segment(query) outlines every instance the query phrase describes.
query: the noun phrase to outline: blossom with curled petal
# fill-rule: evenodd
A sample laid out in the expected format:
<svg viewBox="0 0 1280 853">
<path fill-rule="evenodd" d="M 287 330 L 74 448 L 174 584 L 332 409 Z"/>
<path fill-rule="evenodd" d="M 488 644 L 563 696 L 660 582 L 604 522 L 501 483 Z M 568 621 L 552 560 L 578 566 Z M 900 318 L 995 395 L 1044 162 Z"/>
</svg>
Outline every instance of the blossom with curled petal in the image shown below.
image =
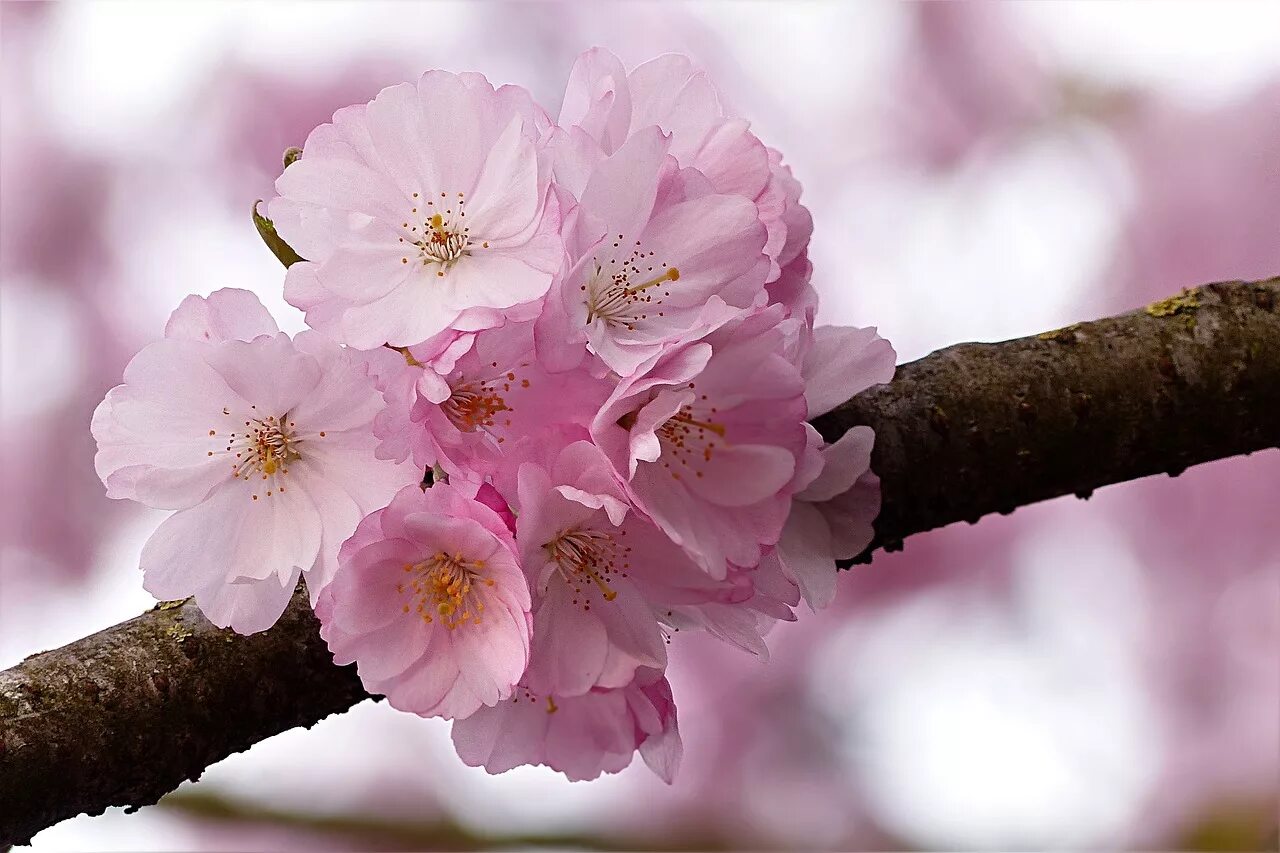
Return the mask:
<svg viewBox="0 0 1280 853">
<path fill-rule="evenodd" d="M 827 605 L 835 595 L 835 560 L 854 558 L 870 543 L 874 532 L 872 524 L 880 509 L 879 480 L 871 470 L 871 453 L 876 435 L 869 426 L 855 426 L 828 446 L 809 425 L 807 454 L 792 484 L 794 499 L 775 553 L 784 575 L 797 584 L 807 603 L 815 610 Z M 809 418 L 815 418 L 874 385 L 889 382 L 895 371 L 895 351 L 873 328 L 821 326 L 797 338 Z"/>
<path fill-rule="evenodd" d="M 602 48 L 593 48 L 580 55 L 571 71 L 558 122 L 562 128 L 576 128 L 599 144 L 605 154 L 615 153 L 633 134 L 655 125 L 672 136 L 670 151 L 681 167 L 697 169 L 707 180 L 715 193 L 738 196 L 756 203 L 768 235 L 763 250 L 769 260 L 768 281 L 778 278 L 781 267 L 795 258 L 807 244 L 812 228 L 811 216 L 799 201 L 799 186 L 777 152 L 768 148 L 749 130 L 749 123 L 725 110 L 720 95 L 705 71 L 699 69 L 685 56 L 666 53 L 627 72 L 618 58 Z"/>
<path fill-rule="evenodd" d="M 609 383 L 578 370 L 548 374 L 535 357 L 532 322 L 511 323 L 468 336 L 466 351 L 450 354 L 444 374 L 444 358 L 423 362 L 416 354 L 428 355 L 415 346 L 371 356 L 378 387 L 383 391 L 387 406 L 374 421 L 374 432 L 380 440 L 378 455 L 399 461 L 411 457 L 419 467 L 440 466 L 449 476 L 478 482 L 497 473 L 504 462 L 504 447 L 508 441 L 540 433 L 554 425 L 586 425 L 610 392 Z"/>
<path fill-rule="evenodd" d="M 511 533 L 499 513 L 450 484 L 438 483 L 425 490 L 413 485 L 400 491 L 388 506 L 367 516 L 341 550 L 339 570 L 316 604 L 322 634 L 340 665 L 354 662 L 367 690 L 385 695 L 393 707 L 425 716 L 460 718 L 509 698 L 529 661 L 530 597 Z"/>
<path fill-rule="evenodd" d="M 540 356 L 553 369 L 576 364 L 573 345 L 584 340 L 610 370 L 629 377 L 639 365 L 698 324 L 709 301 L 744 309 L 765 298 L 764 284 L 770 261 L 762 252 L 767 234 L 753 202 L 740 196 L 716 193 L 703 176 L 692 170 L 681 171 L 667 152 L 672 139 L 654 125 L 635 133 L 613 153 L 580 170 L 586 176 L 566 240 L 572 268 L 556 282 L 539 325 Z M 557 347 L 570 349 L 567 357 L 555 352 Z M 568 141 L 559 150 L 573 148 Z"/>
<path fill-rule="evenodd" d="M 576 697 L 556 697 L 519 687 L 511 698 L 493 708 L 485 708 L 453 723 L 452 740 L 464 763 L 498 774 L 522 765 L 544 765 L 562 773 L 572 781 L 592 780 L 604 773 L 617 773 L 629 766 L 637 750 L 650 769 L 668 784 L 674 780 L 683 752 L 670 685 L 658 670 L 640 669 L 634 681 L 622 688 L 596 689 Z"/>
<path fill-rule="evenodd" d="M 266 629 L 280 616 L 302 572 L 314 597 L 336 569 L 338 548 L 364 514 L 386 502 L 401 486 L 419 479 L 416 470 L 376 459 L 370 425 L 382 403 L 359 353 L 341 348 L 312 331 L 292 339 L 279 331 L 256 297 L 245 290 L 223 289 L 206 298 L 189 296 L 171 316 L 164 339 L 145 347 L 126 367 L 123 384 L 112 389 L 95 412 L 91 428 L 99 449 L 94 463 L 110 497 L 131 499 L 155 508 L 176 510 L 148 540 L 141 555 L 144 588 L 162 600 L 193 596 L 210 621 L 246 634 Z"/>
<path fill-rule="evenodd" d="M 735 602 L 751 596 L 750 586 L 733 579 L 714 581 L 647 518 L 628 510 L 626 495 L 602 452 L 588 441 L 576 441 L 554 451 L 547 466 L 526 462 L 519 467 L 517 537 L 535 600 L 533 641 L 530 666 L 523 683 L 534 692 L 561 697 L 580 695 L 594 688 L 616 688 L 630 683 L 639 667 L 666 668 L 668 631 L 659 624 L 672 606 L 711 602 Z"/>
<path fill-rule="evenodd" d="M 415 84 L 406 83 L 384 89 L 371 103 L 344 108 L 310 134 L 302 155 L 281 174 L 269 212 L 280 235 L 308 261 L 291 266 L 284 291 L 290 302 L 308 312 L 308 322 L 339 340 L 360 349 L 417 344 L 451 329 L 471 331 L 499 324 L 510 313 L 537 301 L 546 291 L 563 258 L 556 205 L 548 206 L 549 168 L 540 150 L 549 121 L 524 90 L 509 86 L 495 90 L 482 75 L 430 71 Z"/>
<path fill-rule="evenodd" d="M 713 577 L 725 578 L 730 564 L 747 567 L 757 565 L 765 547 L 776 544 L 789 510 L 791 482 L 806 446 L 804 386 L 799 368 L 787 358 L 793 320 L 784 320 L 782 306 L 774 306 L 717 320 L 649 361 L 632 377 L 620 383 L 592 423 L 592 438 L 609 458 L 633 502 Z"/>
</svg>

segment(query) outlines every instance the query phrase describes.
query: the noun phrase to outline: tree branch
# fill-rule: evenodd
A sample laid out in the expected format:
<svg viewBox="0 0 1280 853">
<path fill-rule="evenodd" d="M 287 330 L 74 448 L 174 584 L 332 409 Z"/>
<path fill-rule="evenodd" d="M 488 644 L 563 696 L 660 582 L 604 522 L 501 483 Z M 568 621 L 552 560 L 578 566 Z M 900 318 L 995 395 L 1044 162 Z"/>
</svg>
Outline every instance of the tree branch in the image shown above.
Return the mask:
<svg viewBox="0 0 1280 853">
<path fill-rule="evenodd" d="M 1006 342 L 957 344 L 899 368 L 892 382 L 866 391 L 814 422 L 826 440 L 833 441 L 854 425 L 871 424 L 876 434 L 871 467 L 882 479 L 883 503 L 873 542 L 854 562 L 868 562 L 876 549 L 899 550 L 905 537 L 963 520 L 972 523 L 986 515 L 1068 494 L 1086 498 L 1098 487 L 1162 473 L 1176 476 L 1193 465 L 1280 445 L 1280 277 L 1254 283 L 1217 283 L 1190 290 L 1137 311 Z"/>
<path fill-rule="evenodd" d="M 1280 278 L 1261 282 L 1206 285 L 1135 312 L 1004 343 L 957 345 L 901 367 L 892 383 L 869 390 L 815 422 L 829 441 L 856 424 L 871 424 L 878 434 L 872 464 L 882 481 L 884 506 L 864 562 L 877 548 L 896 549 L 910 534 L 1066 494 L 1088 495 L 1097 487 L 1280 445 Z M 147 806 L 218 760 L 295 725 L 309 726 L 366 698 L 352 668 L 334 667 L 304 596 L 298 593 L 276 627 L 248 638 L 212 627 L 190 602 L 167 605 L 63 648 L 33 656 L 0 676 L 0 843 L 23 843 L 41 829 L 80 813 L 98 814 L 111 805 Z"/>
</svg>

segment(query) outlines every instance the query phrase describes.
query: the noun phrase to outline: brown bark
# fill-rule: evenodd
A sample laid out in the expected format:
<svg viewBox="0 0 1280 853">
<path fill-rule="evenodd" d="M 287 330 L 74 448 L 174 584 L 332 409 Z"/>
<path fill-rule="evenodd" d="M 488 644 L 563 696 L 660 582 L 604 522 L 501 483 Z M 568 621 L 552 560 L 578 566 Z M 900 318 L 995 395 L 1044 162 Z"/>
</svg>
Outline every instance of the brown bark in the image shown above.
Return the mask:
<svg viewBox="0 0 1280 853">
<path fill-rule="evenodd" d="M 870 424 L 877 433 L 871 467 L 881 477 L 883 503 L 873 542 L 854 562 L 868 562 L 876 549 L 900 550 L 904 537 L 959 521 L 975 522 L 991 512 L 1011 513 L 1016 507 L 1067 494 L 1087 497 L 1098 487 L 1164 472 L 1175 476 L 1192 465 L 1280 445 L 1280 278 L 1254 283 L 1217 283 L 1191 290 L 1133 312 L 1007 342 L 957 344 L 899 368 L 893 382 L 864 392 L 814 423 L 826 439 L 834 440 L 855 424 Z"/>
<path fill-rule="evenodd" d="M 0 845 L 26 843 L 36 831 L 82 812 L 96 815 L 111 805 L 148 806 L 186 780 L 198 778 L 206 767 L 273 734 L 298 726 L 307 726 L 368 698 L 351 666 L 338 668 L 318 632 L 318 625 L 301 586 L 279 622 L 270 631 L 245 637 L 210 625 L 191 601 L 162 604 L 133 619 L 53 651 L 31 656 L 15 668 L 0 673 Z"/>
<path fill-rule="evenodd" d="M 878 434 L 872 465 L 882 479 L 884 506 L 864 562 L 876 548 L 894 549 L 914 533 L 1065 494 L 1087 495 L 1096 487 L 1163 472 L 1177 474 L 1189 465 L 1280 446 L 1280 278 L 1262 282 L 1207 285 L 1132 313 L 999 344 L 960 344 L 901 367 L 893 382 L 866 392 L 815 423 L 829 440 L 856 424 L 871 424 Z M 301 592 L 277 625 L 267 632 L 245 638 L 209 625 L 190 602 L 160 608 L 62 648 L 33 656 L 0 676 L 0 844 L 24 842 L 41 829 L 82 812 L 97 814 L 110 805 L 148 805 L 209 765 L 272 734 L 313 723 L 367 698 L 351 668 L 334 667 Z"/>
</svg>

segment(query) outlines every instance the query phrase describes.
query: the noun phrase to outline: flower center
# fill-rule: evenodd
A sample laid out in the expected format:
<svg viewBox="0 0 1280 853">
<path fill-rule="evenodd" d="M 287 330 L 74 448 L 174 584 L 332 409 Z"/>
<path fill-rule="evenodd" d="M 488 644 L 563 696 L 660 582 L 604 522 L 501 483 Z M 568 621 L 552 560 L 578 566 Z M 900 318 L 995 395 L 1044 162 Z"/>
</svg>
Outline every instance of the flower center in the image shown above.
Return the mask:
<svg viewBox="0 0 1280 853">
<path fill-rule="evenodd" d="M 223 452 L 232 454 L 231 473 L 234 478 L 246 481 L 269 481 L 265 495 L 270 498 L 276 491 L 285 492 L 285 485 L 280 481 L 289 471 L 289 465 L 301 457 L 298 447 L 302 442 L 295 434 L 296 423 L 289 420 L 287 415 L 252 418 L 244 420 L 244 428 L 230 433 Z M 231 416 L 231 408 L 223 408 L 223 413 Z M 252 495 L 252 500 L 259 500 L 256 490 Z M 208 435 L 215 436 L 217 432 L 211 429 Z M 211 450 L 209 456 L 216 455 Z"/>
<path fill-rule="evenodd" d="M 656 296 L 660 307 L 663 297 L 671 295 L 665 285 L 680 280 L 679 269 L 653 260 L 654 251 L 643 252 L 638 240 L 628 256 L 619 262 L 618 257 L 610 258 L 607 264 L 602 264 L 598 258 L 594 261 L 594 269 L 580 289 L 586 293 L 587 324 L 600 320 L 610 327 L 622 327 L 634 332 L 638 323 L 648 318 Z M 612 247 L 619 249 L 624 236 L 620 234 Z M 657 317 L 663 316 L 663 311 L 654 311 Z"/>
<path fill-rule="evenodd" d="M 438 618 L 447 629 L 452 630 L 467 623 L 480 624 L 485 606 L 481 594 L 483 587 L 494 587 L 494 579 L 482 577 L 483 561 L 466 560 L 461 556 L 439 552 L 418 564 L 405 564 L 403 570 L 412 575 L 408 583 L 397 584 L 397 591 L 408 596 L 409 602 L 403 605 L 403 613 L 415 612 L 428 624 Z"/>
<path fill-rule="evenodd" d="M 710 462 L 717 446 L 717 440 L 723 444 L 727 428 L 713 419 L 718 409 L 707 406 L 705 415 L 697 413 L 693 404 L 686 404 L 674 415 L 655 430 L 661 446 L 661 459 L 663 466 L 669 470 L 674 479 L 681 480 L 681 470 L 692 471 L 697 478 L 704 477 L 700 465 Z M 708 396 L 702 394 L 696 403 L 705 405 Z M 694 389 L 696 384 L 690 383 L 689 388 Z"/>
<path fill-rule="evenodd" d="M 462 432 L 487 431 L 497 426 L 510 427 L 512 422 L 509 417 L 502 418 L 502 424 L 497 423 L 500 413 L 511 413 L 516 410 L 508 404 L 507 397 L 514 387 L 530 388 L 530 379 L 519 378 L 517 372 L 528 364 L 517 364 L 504 372 L 488 378 L 468 380 L 460 376 L 452 386 L 451 396 L 441 405 L 445 415 L 453 426 Z M 499 362 L 492 362 L 491 367 L 495 372 L 499 370 Z M 497 442 L 503 442 L 504 438 L 498 435 Z"/>
<path fill-rule="evenodd" d="M 472 432 L 478 429 L 493 427 L 495 423 L 495 416 L 502 412 L 510 411 L 501 392 L 510 388 L 509 382 L 500 382 L 500 380 L 468 381 L 455 387 L 450 397 L 442 405 L 445 415 L 458 430 L 464 432 Z M 513 378 L 515 374 L 507 374 Z"/>
<path fill-rule="evenodd" d="M 465 225 L 465 193 L 458 192 L 451 198 L 448 193 L 441 192 L 438 199 L 421 200 L 420 194 L 415 192 L 412 196 L 416 204 L 402 225 L 403 234 L 398 241 L 416 247 L 418 251 L 415 261 L 426 267 L 435 266 L 437 276 L 442 277 L 462 258 L 471 254 L 475 246 L 469 235 L 470 228 Z M 410 254 L 402 257 L 402 264 L 410 263 Z M 482 242 L 480 248 L 488 248 L 488 242 Z"/>
<path fill-rule="evenodd" d="M 631 547 L 620 544 L 613 533 L 581 528 L 573 528 L 562 532 L 542 546 L 565 582 L 573 586 L 573 604 L 581 606 L 584 611 L 590 611 L 592 584 L 607 601 L 613 601 L 618 594 L 609 582 L 617 577 L 627 577 Z"/>
</svg>

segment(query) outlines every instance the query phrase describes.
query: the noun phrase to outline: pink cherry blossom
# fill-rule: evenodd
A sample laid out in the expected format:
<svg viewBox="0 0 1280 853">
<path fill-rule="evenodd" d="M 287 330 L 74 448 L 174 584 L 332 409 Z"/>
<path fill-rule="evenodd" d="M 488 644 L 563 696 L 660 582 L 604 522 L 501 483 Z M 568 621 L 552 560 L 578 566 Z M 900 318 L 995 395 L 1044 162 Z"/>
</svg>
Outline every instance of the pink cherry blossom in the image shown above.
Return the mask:
<svg viewBox="0 0 1280 853">
<path fill-rule="evenodd" d="M 539 328 L 543 353 L 558 344 L 588 340 L 591 349 L 614 373 L 629 377 L 641 363 L 696 325 L 709 300 L 745 309 L 761 298 L 769 261 L 762 253 L 767 233 L 754 203 L 740 196 L 716 194 L 702 175 L 691 170 L 681 173 L 667 153 L 671 140 L 655 126 L 636 132 L 611 155 L 582 170 L 587 174 L 567 242 L 573 267 L 558 281 Z M 575 358 L 551 358 L 548 363 L 574 364 Z"/>
<path fill-rule="evenodd" d="M 385 695 L 393 707 L 425 716 L 462 718 L 510 697 L 528 662 L 530 637 L 530 597 L 512 535 L 498 513 L 449 484 L 439 483 L 425 490 L 413 485 L 398 492 L 388 506 L 367 516 L 340 551 L 340 569 L 315 606 L 324 636 L 339 665 L 355 662 L 363 684 L 371 692 Z"/>
<path fill-rule="evenodd" d="M 799 203 L 799 186 L 781 164 L 780 155 L 767 148 L 749 130 L 749 122 L 730 115 L 724 108 L 719 94 L 704 71 L 696 69 L 687 57 L 667 53 L 626 73 L 618 58 L 598 47 L 582 54 L 572 68 L 558 123 L 563 128 L 576 127 L 596 141 L 607 155 L 617 151 L 631 135 L 654 124 L 672 136 L 670 151 L 680 166 L 700 171 L 717 193 L 735 195 L 757 203 L 768 234 L 764 250 L 770 264 L 767 280 L 777 279 L 782 265 L 794 258 L 807 242 L 812 225 L 807 212 Z"/>
<path fill-rule="evenodd" d="M 793 481 L 794 499 L 774 556 L 785 576 L 797 585 L 812 610 L 825 607 L 835 595 L 835 560 L 854 558 L 870 543 L 874 532 L 872 524 L 880 509 L 879 481 L 870 467 L 874 433 L 869 426 L 855 426 L 834 443 L 825 446 L 814 428 L 806 427 L 809 439 L 805 457 Z M 823 326 L 797 338 L 809 418 L 824 414 L 860 392 L 892 379 L 896 357 L 892 347 L 871 328 Z"/>
<path fill-rule="evenodd" d="M 780 305 L 723 320 L 652 359 L 633 377 L 621 382 L 592 424 L 592 435 L 627 485 L 632 501 L 715 578 L 725 578 L 729 563 L 751 567 L 759 561 L 763 547 L 776 544 L 789 509 L 789 485 L 806 447 L 804 388 L 798 368 L 786 359 L 788 340 Z"/>
<path fill-rule="evenodd" d="M 804 352 L 801 364 L 807 404 L 807 417 L 811 419 L 830 411 L 842 403 L 874 385 L 889 382 L 894 375 L 896 355 L 890 343 L 878 335 L 874 327 L 861 328 L 837 326 L 819 326 L 814 329 L 811 343 Z"/>
<path fill-rule="evenodd" d="M 251 292 L 224 288 L 205 299 L 189 296 L 169 319 L 165 339 L 143 349 L 125 369 L 124 383 L 110 391 L 93 416 L 92 431 L 99 447 L 95 465 L 110 497 L 131 499 L 155 508 L 179 510 L 163 522 L 144 547 L 141 559 L 145 589 L 162 600 L 192 596 L 213 623 L 245 633 L 264 630 L 277 620 L 302 572 L 314 596 L 336 570 L 338 548 L 362 516 L 419 476 L 414 469 L 376 460 L 369 425 L 382 404 L 360 357 L 309 331 L 292 340 L 281 332 Z"/>
<path fill-rule="evenodd" d="M 659 671 L 641 668 L 632 684 L 617 689 L 596 689 L 580 696 L 564 698 L 537 694 L 521 686 L 510 699 L 493 708 L 483 708 L 453 725 L 453 743 L 464 763 L 498 774 L 521 765 L 544 765 L 565 774 L 571 781 L 591 780 L 603 773 L 617 773 L 629 766 L 637 749 L 648 767 L 668 784 L 674 780 L 683 752 L 670 685 Z"/>
<path fill-rule="evenodd" d="M 783 304 L 788 317 L 793 316 L 804 318 L 807 326 L 812 327 L 818 307 L 819 299 L 817 291 L 811 282 L 813 269 L 805 251 L 783 267 L 778 278 L 766 285 L 769 304 Z"/>
<path fill-rule="evenodd" d="M 564 446 L 547 469 L 529 462 L 520 466 L 518 480 L 519 512 L 517 532 L 523 563 L 535 595 L 534 634 L 530 665 L 523 684 L 534 692 L 561 697 L 579 695 L 595 687 L 621 687 L 631 682 L 638 667 L 665 668 L 667 657 L 660 621 L 672 606 L 696 602 L 741 600 L 751 594 L 750 586 L 728 581 L 714 581 L 647 519 L 627 509 L 626 496 L 601 450 L 584 440 Z"/>
<path fill-rule="evenodd" d="M 673 632 L 704 631 L 722 641 L 765 660 L 770 659 L 766 636 L 779 621 L 794 622 L 797 618 L 793 609 L 800 602 L 800 591 L 796 582 L 787 575 L 777 555 L 777 548 L 768 548 L 756 566 L 746 569 L 732 567 L 726 580 L 743 591 L 738 600 L 721 600 L 671 606 L 663 612 L 663 620 Z"/>
<path fill-rule="evenodd" d="M 469 336 L 470 349 L 450 355 L 444 376 L 417 359 L 418 347 L 407 348 L 401 356 L 390 352 L 376 356 L 377 384 L 383 391 L 387 406 L 374 422 L 374 431 L 381 441 L 378 455 L 401 461 L 411 456 L 418 467 L 440 466 L 449 476 L 478 481 L 495 473 L 503 461 L 503 446 L 508 440 L 535 434 L 555 424 L 587 425 L 611 389 L 607 383 L 579 371 L 549 374 L 541 368 L 535 357 L 532 322 L 509 324 Z M 435 367 L 445 366 L 442 358 L 435 359 Z"/>
<path fill-rule="evenodd" d="M 541 153 L 541 142 L 550 122 L 523 89 L 507 86 L 495 90 L 482 75 L 431 71 L 417 81 L 386 88 L 370 103 L 344 108 L 310 134 L 301 157 L 283 172 L 268 211 L 282 237 L 311 263 L 293 265 L 286 279 L 286 298 L 308 312 L 308 320 L 358 349 L 416 344 L 451 329 L 469 331 L 496 325 L 509 311 L 536 301 L 545 293 L 562 261 L 556 206 L 548 206 L 549 167 Z"/>
<path fill-rule="evenodd" d="M 161 341 L 140 353 L 93 417 L 99 470 L 110 495 L 174 510 L 141 555 L 145 586 L 165 598 L 192 594 L 215 622 L 248 632 L 272 625 L 304 572 L 325 640 L 339 665 L 354 664 L 365 688 L 404 712 L 452 719 L 455 745 L 464 762 L 497 773 L 520 764 L 543 764 L 577 781 L 623 770 L 637 753 L 670 783 L 683 750 L 666 665 L 676 635 L 698 630 L 764 659 L 776 623 L 794 621 L 801 600 L 816 610 L 835 593 L 835 562 L 864 548 L 880 503 L 869 427 L 857 427 L 829 447 L 806 421 L 893 374 L 893 350 L 870 329 L 815 327 L 818 301 L 807 250 L 813 224 L 792 171 L 724 103 L 707 76 L 684 57 L 666 55 L 627 72 L 612 54 L 596 49 L 581 56 L 570 75 L 559 127 L 518 87 L 493 88 L 481 75 L 432 72 L 333 114 L 279 179 L 268 211 L 282 237 L 306 259 L 289 267 L 283 289 L 313 330 L 290 340 L 251 294 L 233 289 L 183 301 Z"/>
</svg>

